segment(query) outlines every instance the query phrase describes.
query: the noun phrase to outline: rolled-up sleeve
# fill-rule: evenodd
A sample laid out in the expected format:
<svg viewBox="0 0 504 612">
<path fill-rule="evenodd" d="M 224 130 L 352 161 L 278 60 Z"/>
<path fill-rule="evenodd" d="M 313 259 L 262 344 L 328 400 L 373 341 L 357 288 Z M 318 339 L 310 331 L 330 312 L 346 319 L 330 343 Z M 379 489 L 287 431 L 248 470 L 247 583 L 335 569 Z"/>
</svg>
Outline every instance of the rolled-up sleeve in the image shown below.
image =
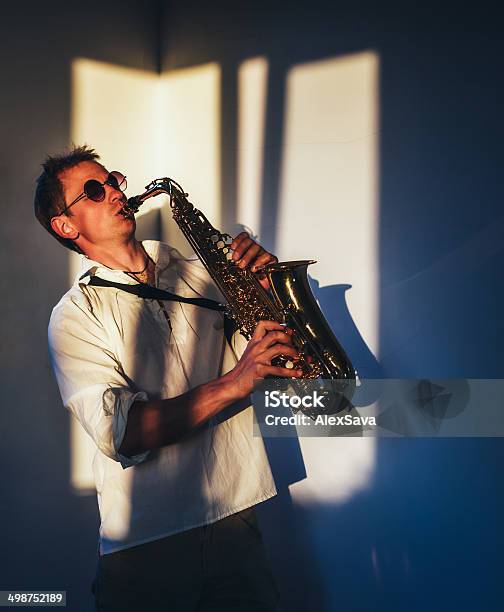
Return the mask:
<svg viewBox="0 0 504 612">
<path fill-rule="evenodd" d="M 149 451 L 129 457 L 120 454 L 119 450 L 124 437 L 129 411 L 135 401 L 148 399 L 147 393 L 141 390 L 131 388 L 119 362 L 108 344 L 108 336 L 106 331 L 97 319 L 81 304 L 71 302 L 54 309 L 49 323 L 48 336 L 50 357 L 64 406 L 75 416 L 103 454 L 121 464 L 123 468 L 140 463 L 148 457 Z"/>
</svg>

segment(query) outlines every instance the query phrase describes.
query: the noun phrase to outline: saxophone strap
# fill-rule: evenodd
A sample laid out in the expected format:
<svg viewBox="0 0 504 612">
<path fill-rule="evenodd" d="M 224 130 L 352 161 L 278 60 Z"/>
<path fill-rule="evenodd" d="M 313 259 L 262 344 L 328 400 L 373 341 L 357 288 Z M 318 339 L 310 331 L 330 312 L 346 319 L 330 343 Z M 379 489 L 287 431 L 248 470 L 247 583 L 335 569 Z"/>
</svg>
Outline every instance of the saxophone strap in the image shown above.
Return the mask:
<svg viewBox="0 0 504 612">
<path fill-rule="evenodd" d="M 89 281 L 89 285 L 100 287 L 112 287 L 138 296 L 143 299 L 152 299 L 168 301 L 174 301 L 193 305 L 217 311 L 226 312 L 227 306 L 214 300 L 206 298 L 188 298 L 180 296 L 176 294 L 147 285 L 139 283 L 134 285 L 112 282 L 97 276 L 92 276 Z"/>
<path fill-rule="evenodd" d="M 231 346 L 233 335 L 239 328 L 235 320 L 231 317 L 227 306 L 216 301 L 206 298 L 186 298 L 173 293 L 140 283 L 134 285 L 112 282 L 97 276 L 92 276 L 89 281 L 89 285 L 100 287 L 112 287 L 138 296 L 143 299 L 151 299 L 181 302 L 221 312 L 224 314 L 224 335 Z"/>
</svg>

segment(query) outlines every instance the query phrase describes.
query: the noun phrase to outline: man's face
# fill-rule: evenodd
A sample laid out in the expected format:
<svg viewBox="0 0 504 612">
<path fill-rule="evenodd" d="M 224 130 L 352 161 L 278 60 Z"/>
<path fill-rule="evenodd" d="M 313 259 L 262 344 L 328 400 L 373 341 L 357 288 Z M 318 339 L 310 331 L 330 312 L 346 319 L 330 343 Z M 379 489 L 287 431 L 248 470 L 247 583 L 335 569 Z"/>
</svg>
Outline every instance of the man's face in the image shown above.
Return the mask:
<svg viewBox="0 0 504 612">
<path fill-rule="evenodd" d="M 95 202 L 85 197 L 73 205 L 70 210 L 70 215 L 63 215 L 59 218 L 78 233 L 76 242 L 84 252 L 89 245 L 96 247 L 104 246 L 109 242 L 113 242 L 120 238 L 126 238 L 134 234 L 136 224 L 133 217 L 125 217 L 119 213 L 126 198 L 122 192 L 108 185 L 104 185 L 105 197 L 102 202 Z M 63 186 L 66 206 L 82 193 L 85 182 L 90 179 L 94 179 L 102 183 L 107 180 L 108 171 L 99 164 L 92 161 L 85 161 L 61 173 L 59 178 Z"/>
</svg>

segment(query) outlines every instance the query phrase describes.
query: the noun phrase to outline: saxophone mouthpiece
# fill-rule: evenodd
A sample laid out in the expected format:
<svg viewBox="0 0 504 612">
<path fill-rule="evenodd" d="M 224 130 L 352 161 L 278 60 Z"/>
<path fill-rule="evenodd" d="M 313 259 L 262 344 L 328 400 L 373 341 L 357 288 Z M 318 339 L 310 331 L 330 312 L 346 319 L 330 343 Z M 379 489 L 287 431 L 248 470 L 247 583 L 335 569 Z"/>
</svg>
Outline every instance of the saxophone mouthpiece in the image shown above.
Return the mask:
<svg viewBox="0 0 504 612">
<path fill-rule="evenodd" d="M 133 196 L 127 200 L 122 207 L 121 214 L 125 216 L 129 216 L 133 217 L 138 210 L 143 201 L 140 196 Z"/>
<path fill-rule="evenodd" d="M 132 196 L 134 197 L 130 197 L 127 201 L 126 207 L 129 211 L 134 212 L 136 212 L 140 206 L 142 202 L 140 197 L 138 196 Z"/>
</svg>

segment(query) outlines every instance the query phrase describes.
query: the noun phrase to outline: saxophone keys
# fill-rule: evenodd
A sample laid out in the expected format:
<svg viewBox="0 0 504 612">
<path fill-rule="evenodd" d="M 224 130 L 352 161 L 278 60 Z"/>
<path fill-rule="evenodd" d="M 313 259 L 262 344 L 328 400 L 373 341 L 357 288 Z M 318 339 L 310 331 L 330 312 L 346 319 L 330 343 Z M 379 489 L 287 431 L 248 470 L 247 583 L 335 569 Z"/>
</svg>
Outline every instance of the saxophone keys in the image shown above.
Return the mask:
<svg viewBox="0 0 504 612">
<path fill-rule="evenodd" d="M 226 255 L 227 260 L 231 261 L 233 256 L 233 253 L 230 251 L 228 251 Z"/>
<path fill-rule="evenodd" d="M 220 240 L 216 243 L 217 248 L 220 249 L 224 248 L 225 244 L 224 241 Z"/>
<path fill-rule="evenodd" d="M 288 360 L 285 364 L 285 368 L 289 369 L 293 369 L 294 367 L 294 363 L 290 360 Z"/>
<path fill-rule="evenodd" d="M 212 242 L 215 243 L 219 241 L 219 236 L 216 234 L 215 234 L 210 237 Z"/>
</svg>

